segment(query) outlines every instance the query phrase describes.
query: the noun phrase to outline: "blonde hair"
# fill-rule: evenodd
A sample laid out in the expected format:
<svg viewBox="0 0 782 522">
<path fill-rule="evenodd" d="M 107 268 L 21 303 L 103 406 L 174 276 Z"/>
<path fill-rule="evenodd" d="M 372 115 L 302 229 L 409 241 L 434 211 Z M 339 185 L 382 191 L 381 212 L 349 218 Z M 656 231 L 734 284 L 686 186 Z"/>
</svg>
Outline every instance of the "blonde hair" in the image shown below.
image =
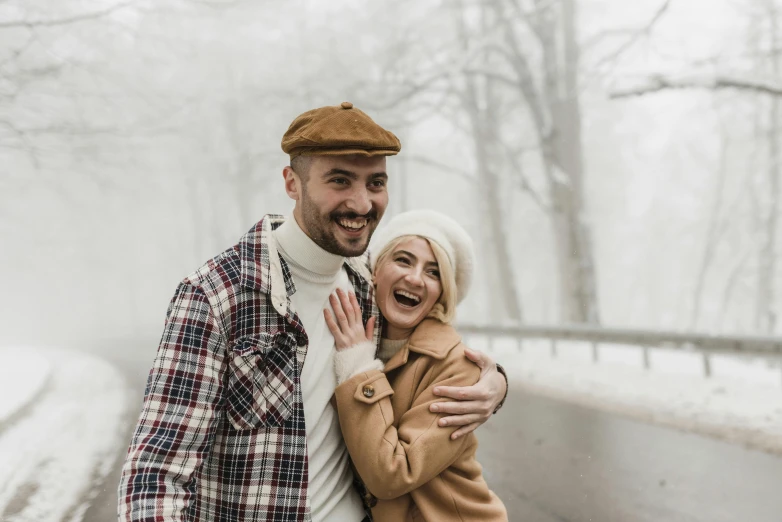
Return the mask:
<svg viewBox="0 0 782 522">
<path fill-rule="evenodd" d="M 373 277 L 384 263 L 388 261 L 388 257 L 402 242 L 414 238 L 420 238 L 425 240 L 431 248 L 440 273 L 441 294 L 427 317 L 436 319 L 446 324 L 450 324 L 456 314 L 456 300 L 457 290 L 454 270 L 446 252 L 438 243 L 425 237 L 416 235 L 403 235 L 388 242 L 378 254 Z"/>
</svg>

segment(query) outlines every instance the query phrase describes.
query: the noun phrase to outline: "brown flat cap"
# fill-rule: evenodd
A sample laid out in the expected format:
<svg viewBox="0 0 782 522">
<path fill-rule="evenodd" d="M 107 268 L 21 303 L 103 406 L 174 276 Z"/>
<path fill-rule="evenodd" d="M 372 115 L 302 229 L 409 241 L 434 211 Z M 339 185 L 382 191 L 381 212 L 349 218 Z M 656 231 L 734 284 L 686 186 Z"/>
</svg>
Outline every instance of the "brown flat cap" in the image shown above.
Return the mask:
<svg viewBox="0 0 782 522">
<path fill-rule="evenodd" d="M 397 137 L 377 124 L 364 112 L 356 108 L 349 102 L 344 102 L 340 105 L 323 107 L 308 111 L 298 116 L 291 124 L 282 139 L 282 150 L 290 156 L 339 155 L 386 156 L 395 155 L 401 150 L 401 143 Z"/>
</svg>

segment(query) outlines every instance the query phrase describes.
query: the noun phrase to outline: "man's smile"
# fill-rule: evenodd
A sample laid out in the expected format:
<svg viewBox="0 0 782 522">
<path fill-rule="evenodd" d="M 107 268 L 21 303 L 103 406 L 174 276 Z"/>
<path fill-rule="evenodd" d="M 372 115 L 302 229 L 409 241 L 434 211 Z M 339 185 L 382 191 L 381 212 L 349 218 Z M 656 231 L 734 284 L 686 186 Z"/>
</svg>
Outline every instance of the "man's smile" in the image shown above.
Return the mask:
<svg viewBox="0 0 782 522">
<path fill-rule="evenodd" d="M 334 220 L 341 231 L 350 237 L 359 237 L 363 235 L 364 231 L 368 226 L 369 222 L 367 218 L 341 218 Z"/>
</svg>

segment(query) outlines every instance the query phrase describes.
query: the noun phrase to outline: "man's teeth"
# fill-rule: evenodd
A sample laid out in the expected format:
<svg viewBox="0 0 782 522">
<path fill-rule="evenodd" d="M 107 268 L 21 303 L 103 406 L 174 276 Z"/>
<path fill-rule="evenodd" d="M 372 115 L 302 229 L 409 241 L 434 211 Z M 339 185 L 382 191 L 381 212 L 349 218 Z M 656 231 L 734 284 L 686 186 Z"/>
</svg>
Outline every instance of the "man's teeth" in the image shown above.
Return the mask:
<svg viewBox="0 0 782 522">
<path fill-rule="evenodd" d="M 408 292 L 400 290 L 395 291 L 397 294 L 410 299 L 417 303 L 421 302 L 420 301 L 420 297 Z"/>
<path fill-rule="evenodd" d="M 363 228 L 367 223 L 367 219 L 355 220 L 343 220 L 345 219 L 339 221 L 339 224 L 344 227 L 357 230 Z"/>
</svg>

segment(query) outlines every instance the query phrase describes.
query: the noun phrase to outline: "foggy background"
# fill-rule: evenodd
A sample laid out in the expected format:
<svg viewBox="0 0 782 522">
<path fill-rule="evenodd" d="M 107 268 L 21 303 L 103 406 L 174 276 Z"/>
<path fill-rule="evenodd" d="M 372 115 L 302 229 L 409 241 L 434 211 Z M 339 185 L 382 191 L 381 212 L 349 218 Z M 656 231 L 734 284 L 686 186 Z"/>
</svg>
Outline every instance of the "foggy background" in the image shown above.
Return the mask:
<svg viewBox="0 0 782 522">
<path fill-rule="evenodd" d="M 772 0 L 588 0 L 555 2 L 523 0 L 280 2 L 214 0 L 102 1 L 2 0 L 0 4 L 0 243 L 2 341 L 9 343 L 70 343 L 160 332 L 168 302 L 179 279 L 232 244 L 266 212 L 288 213 L 293 205 L 283 191 L 281 137 L 294 116 L 310 108 L 350 101 L 402 138 L 403 152 L 389 161 L 391 202 L 388 213 L 427 206 L 450 214 L 467 228 L 480 248 L 479 277 L 459 317 L 469 323 L 534 323 L 588 322 L 606 325 L 738 333 L 778 333 L 779 273 L 775 255 L 780 238 L 779 203 L 780 6 Z"/>
<path fill-rule="evenodd" d="M 474 285 L 458 316 L 462 326 L 567 325 L 779 336 L 779 286 L 782 66 L 782 0 L 289 0 L 0 0 L 0 520 L 18 522 L 113 521 L 119 472 L 171 297 L 179 280 L 233 244 L 266 213 L 290 213 L 294 204 L 283 190 L 281 136 L 298 113 L 348 100 L 402 139 L 402 153 L 388 160 L 390 202 L 387 217 L 408 209 L 433 208 L 456 218 L 475 239 L 479 258 Z M 478 430 L 485 477 L 516 519 L 532 522 L 778 522 L 782 506 L 782 397 L 779 356 L 726 357 L 656 346 L 568 343 L 469 341 L 508 367 L 512 392 L 503 410 Z"/>
</svg>

